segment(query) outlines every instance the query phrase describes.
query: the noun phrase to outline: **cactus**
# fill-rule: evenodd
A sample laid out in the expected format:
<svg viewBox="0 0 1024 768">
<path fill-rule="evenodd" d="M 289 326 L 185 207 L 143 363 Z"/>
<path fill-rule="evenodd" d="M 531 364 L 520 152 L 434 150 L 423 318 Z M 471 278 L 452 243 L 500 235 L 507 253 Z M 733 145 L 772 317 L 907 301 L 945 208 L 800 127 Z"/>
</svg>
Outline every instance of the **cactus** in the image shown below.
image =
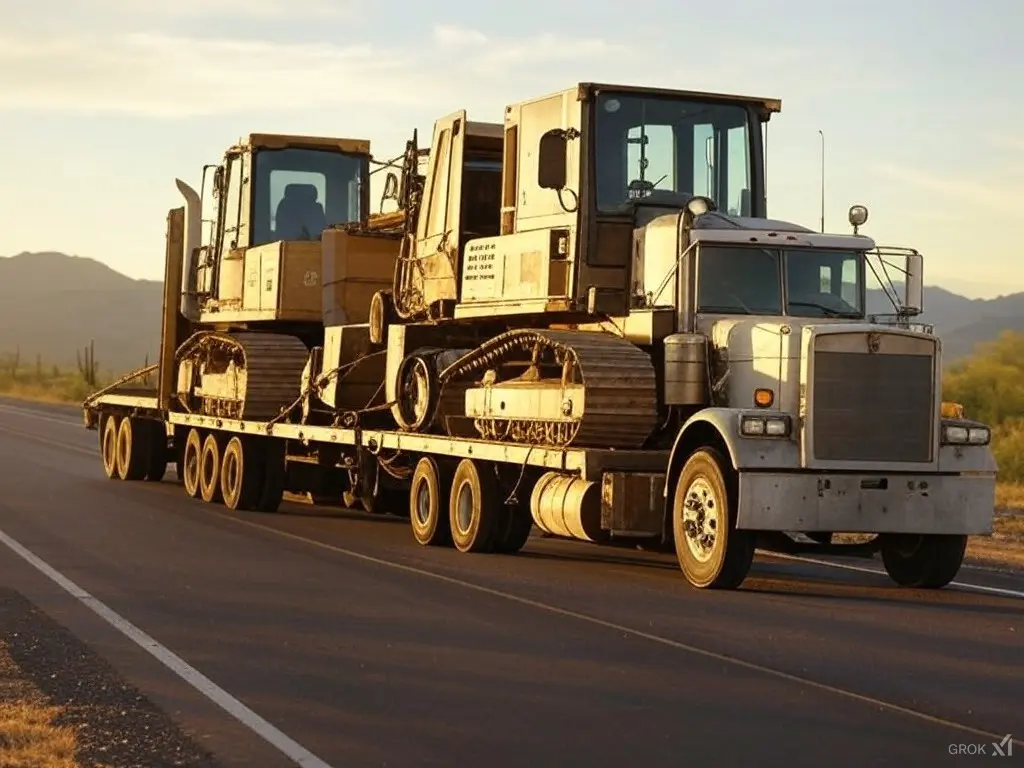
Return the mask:
<svg viewBox="0 0 1024 768">
<path fill-rule="evenodd" d="M 95 360 L 94 351 L 94 341 L 90 341 L 89 345 L 84 348 L 84 353 L 77 353 L 77 357 L 78 369 L 84 380 L 90 386 L 95 386 L 97 379 L 98 365 Z"/>
</svg>

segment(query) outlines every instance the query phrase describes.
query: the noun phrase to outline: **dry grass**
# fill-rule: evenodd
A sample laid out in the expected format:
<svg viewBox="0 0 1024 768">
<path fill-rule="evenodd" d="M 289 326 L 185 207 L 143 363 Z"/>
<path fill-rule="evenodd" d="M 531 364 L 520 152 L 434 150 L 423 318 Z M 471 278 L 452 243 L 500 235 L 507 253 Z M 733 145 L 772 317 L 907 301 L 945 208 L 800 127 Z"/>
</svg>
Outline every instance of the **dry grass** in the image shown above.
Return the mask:
<svg viewBox="0 0 1024 768">
<path fill-rule="evenodd" d="M 996 508 L 1003 510 L 1024 511 L 1024 484 L 1018 483 L 998 483 L 996 491 Z"/>
<path fill-rule="evenodd" d="M 75 759 L 76 736 L 73 728 L 54 725 L 54 720 L 61 712 L 60 708 L 47 705 L 43 696 L 36 688 L 23 679 L 17 666 L 0 643 L 0 758 L 3 768 L 80 768 Z"/>
</svg>

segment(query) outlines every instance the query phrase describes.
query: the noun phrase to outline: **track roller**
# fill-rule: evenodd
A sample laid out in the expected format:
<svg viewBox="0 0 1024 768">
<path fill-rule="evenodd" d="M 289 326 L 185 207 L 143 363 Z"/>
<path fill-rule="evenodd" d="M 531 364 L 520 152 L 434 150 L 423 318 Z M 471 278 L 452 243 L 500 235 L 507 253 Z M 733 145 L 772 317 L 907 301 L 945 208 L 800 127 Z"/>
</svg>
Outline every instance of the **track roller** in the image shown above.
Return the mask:
<svg viewBox="0 0 1024 768">
<path fill-rule="evenodd" d="M 200 432 L 195 428 L 191 428 L 188 432 L 184 448 L 182 464 L 183 468 L 183 482 L 186 493 L 193 498 L 200 498 L 200 461 L 202 450 L 202 438 Z"/>
<path fill-rule="evenodd" d="M 420 459 L 415 468 L 411 483 L 409 498 L 409 517 L 414 538 L 420 544 L 426 546 L 446 546 L 451 544 L 451 527 L 449 513 L 449 496 L 451 489 L 451 473 L 443 470 L 444 464 L 439 465 L 435 459 L 425 455 Z"/>
<path fill-rule="evenodd" d="M 224 450 L 220 470 L 220 480 L 221 496 L 226 507 L 233 510 L 241 511 L 253 509 L 259 501 L 262 490 L 264 475 L 262 468 L 260 445 L 249 439 L 235 434 L 228 442 Z"/>
<path fill-rule="evenodd" d="M 479 465 L 467 457 L 460 462 L 453 477 L 449 502 L 449 517 L 453 543 L 457 551 L 469 553 L 481 553 L 493 551 L 496 538 L 499 534 L 503 513 L 497 481 L 486 463 Z"/>
<path fill-rule="evenodd" d="M 150 435 L 147 423 L 135 417 L 125 417 L 120 420 L 117 433 L 116 454 L 117 475 L 120 479 L 128 481 L 142 480 L 147 473 L 150 455 L 148 439 Z"/>
</svg>

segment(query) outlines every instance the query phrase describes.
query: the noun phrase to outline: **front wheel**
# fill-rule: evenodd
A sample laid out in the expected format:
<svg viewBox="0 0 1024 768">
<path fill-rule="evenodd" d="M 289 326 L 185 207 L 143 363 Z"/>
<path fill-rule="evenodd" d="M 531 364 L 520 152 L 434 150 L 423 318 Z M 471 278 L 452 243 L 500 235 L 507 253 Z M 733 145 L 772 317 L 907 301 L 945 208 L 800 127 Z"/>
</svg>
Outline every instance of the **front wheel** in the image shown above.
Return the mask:
<svg viewBox="0 0 1024 768">
<path fill-rule="evenodd" d="M 955 578 L 962 564 L 965 555 L 968 537 L 964 535 L 943 535 L 885 534 L 880 537 L 880 549 L 885 570 L 893 581 L 903 587 L 935 589 L 945 587 Z"/>
<path fill-rule="evenodd" d="M 676 485 L 673 503 L 673 525 L 676 555 L 681 568 L 688 581 L 697 588 L 736 589 L 744 581 L 752 564 L 755 547 L 755 538 L 752 532 L 735 529 L 738 487 L 733 471 L 719 452 L 712 448 L 703 448 L 692 453 L 683 468 Z"/>
</svg>

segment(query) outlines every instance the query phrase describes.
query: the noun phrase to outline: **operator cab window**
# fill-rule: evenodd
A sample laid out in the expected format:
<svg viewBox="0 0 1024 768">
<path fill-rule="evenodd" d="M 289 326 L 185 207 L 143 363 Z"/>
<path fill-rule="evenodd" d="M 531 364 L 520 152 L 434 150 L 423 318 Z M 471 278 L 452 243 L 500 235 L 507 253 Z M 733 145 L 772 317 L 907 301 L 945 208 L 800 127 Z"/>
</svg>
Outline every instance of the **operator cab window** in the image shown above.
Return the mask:
<svg viewBox="0 0 1024 768">
<path fill-rule="evenodd" d="M 778 252 L 759 248 L 719 246 L 702 246 L 699 252 L 697 272 L 698 276 L 697 312 L 714 314 L 782 315 L 781 265 Z"/>
<path fill-rule="evenodd" d="M 255 163 L 253 205 L 253 246 L 278 241 L 320 240 L 323 229 L 362 218 L 362 183 L 368 168 L 366 158 L 330 150 L 289 148 L 280 150 L 261 149 L 256 156 Z"/>
</svg>

